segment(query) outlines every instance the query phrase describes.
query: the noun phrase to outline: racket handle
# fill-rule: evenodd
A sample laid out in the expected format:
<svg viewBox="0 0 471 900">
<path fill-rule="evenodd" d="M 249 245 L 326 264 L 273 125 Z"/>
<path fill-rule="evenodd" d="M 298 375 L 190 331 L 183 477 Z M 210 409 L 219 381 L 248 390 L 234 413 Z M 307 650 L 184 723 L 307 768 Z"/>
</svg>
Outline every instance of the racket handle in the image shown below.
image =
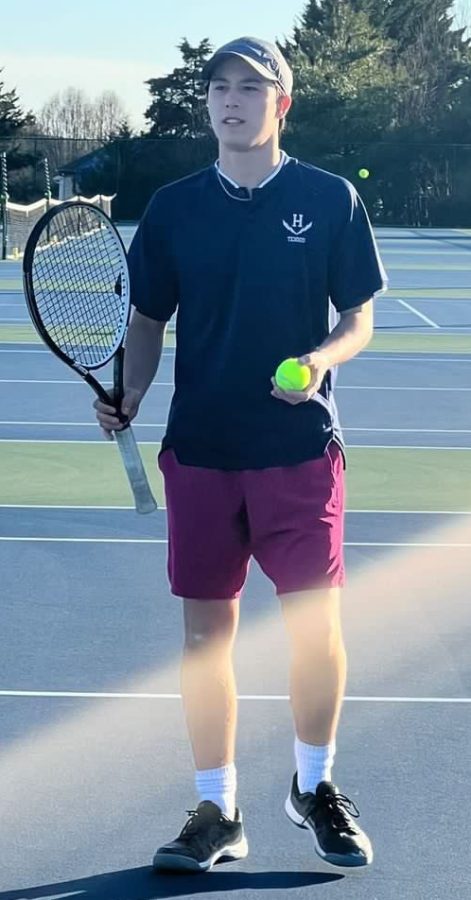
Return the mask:
<svg viewBox="0 0 471 900">
<path fill-rule="evenodd" d="M 141 514 L 145 514 L 150 513 L 157 509 L 157 504 L 150 488 L 142 460 L 132 429 L 129 426 L 123 430 L 119 430 L 115 432 L 115 436 L 122 458 L 132 492 L 134 496 L 136 511 Z"/>
</svg>

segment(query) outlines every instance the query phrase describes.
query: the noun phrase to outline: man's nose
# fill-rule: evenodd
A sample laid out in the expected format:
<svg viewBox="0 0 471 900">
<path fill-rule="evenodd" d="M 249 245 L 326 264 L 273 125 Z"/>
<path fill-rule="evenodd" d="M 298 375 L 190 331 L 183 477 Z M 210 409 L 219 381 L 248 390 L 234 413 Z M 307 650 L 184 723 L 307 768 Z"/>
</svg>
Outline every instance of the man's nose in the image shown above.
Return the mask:
<svg viewBox="0 0 471 900">
<path fill-rule="evenodd" d="M 237 95 L 229 90 L 226 94 L 225 103 L 226 107 L 232 107 L 237 106 L 239 105 L 239 101 Z"/>
</svg>

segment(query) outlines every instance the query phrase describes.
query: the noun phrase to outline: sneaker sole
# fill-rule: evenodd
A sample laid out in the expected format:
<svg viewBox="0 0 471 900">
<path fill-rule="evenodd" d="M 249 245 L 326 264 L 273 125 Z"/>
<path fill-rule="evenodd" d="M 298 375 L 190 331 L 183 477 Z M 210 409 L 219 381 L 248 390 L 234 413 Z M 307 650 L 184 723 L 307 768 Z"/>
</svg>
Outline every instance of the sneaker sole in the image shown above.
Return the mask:
<svg viewBox="0 0 471 900">
<path fill-rule="evenodd" d="M 219 861 L 224 862 L 231 862 L 245 858 L 248 854 L 248 843 L 244 836 L 238 843 L 225 846 L 211 856 L 206 860 L 199 862 L 193 858 L 175 854 L 157 852 L 154 857 L 153 862 L 153 866 L 154 870 L 179 871 L 199 871 L 203 872 L 208 871 Z"/>
<path fill-rule="evenodd" d="M 303 818 L 296 810 L 289 795 L 285 803 L 285 812 L 291 822 L 298 827 L 304 830 L 308 830 L 311 834 L 314 843 L 314 847 L 317 854 L 326 864 L 349 873 L 361 871 L 368 867 L 373 862 L 373 854 L 367 858 L 363 857 L 354 858 L 333 854 L 326 854 L 322 849 L 319 844 L 315 830 L 309 823 L 305 822 Z"/>
</svg>

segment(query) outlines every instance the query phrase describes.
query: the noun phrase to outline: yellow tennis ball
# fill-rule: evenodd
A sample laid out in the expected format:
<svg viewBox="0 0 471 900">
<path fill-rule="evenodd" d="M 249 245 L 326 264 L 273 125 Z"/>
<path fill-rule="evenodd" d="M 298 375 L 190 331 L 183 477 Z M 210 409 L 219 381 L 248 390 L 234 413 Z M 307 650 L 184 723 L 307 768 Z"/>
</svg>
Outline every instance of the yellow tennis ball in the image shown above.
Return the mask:
<svg viewBox="0 0 471 900">
<path fill-rule="evenodd" d="M 281 363 L 278 367 L 275 374 L 275 382 L 282 390 L 300 391 L 304 390 L 308 385 L 311 379 L 311 373 L 308 365 L 300 365 L 296 358 L 288 358 Z"/>
<path fill-rule="evenodd" d="M 368 169 L 366 168 L 361 168 L 358 173 L 360 178 L 365 179 L 366 179 L 369 177 L 370 173 Z"/>
</svg>

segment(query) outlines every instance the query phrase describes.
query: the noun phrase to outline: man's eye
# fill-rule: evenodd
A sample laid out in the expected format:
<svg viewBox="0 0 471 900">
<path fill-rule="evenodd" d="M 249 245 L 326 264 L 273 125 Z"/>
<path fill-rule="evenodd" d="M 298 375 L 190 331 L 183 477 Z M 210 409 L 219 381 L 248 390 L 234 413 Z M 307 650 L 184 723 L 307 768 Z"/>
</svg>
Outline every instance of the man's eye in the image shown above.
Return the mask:
<svg viewBox="0 0 471 900">
<path fill-rule="evenodd" d="M 250 91 L 257 91 L 258 89 L 257 87 L 253 86 L 251 86 L 247 85 L 246 87 L 245 85 L 245 90 Z"/>
</svg>

